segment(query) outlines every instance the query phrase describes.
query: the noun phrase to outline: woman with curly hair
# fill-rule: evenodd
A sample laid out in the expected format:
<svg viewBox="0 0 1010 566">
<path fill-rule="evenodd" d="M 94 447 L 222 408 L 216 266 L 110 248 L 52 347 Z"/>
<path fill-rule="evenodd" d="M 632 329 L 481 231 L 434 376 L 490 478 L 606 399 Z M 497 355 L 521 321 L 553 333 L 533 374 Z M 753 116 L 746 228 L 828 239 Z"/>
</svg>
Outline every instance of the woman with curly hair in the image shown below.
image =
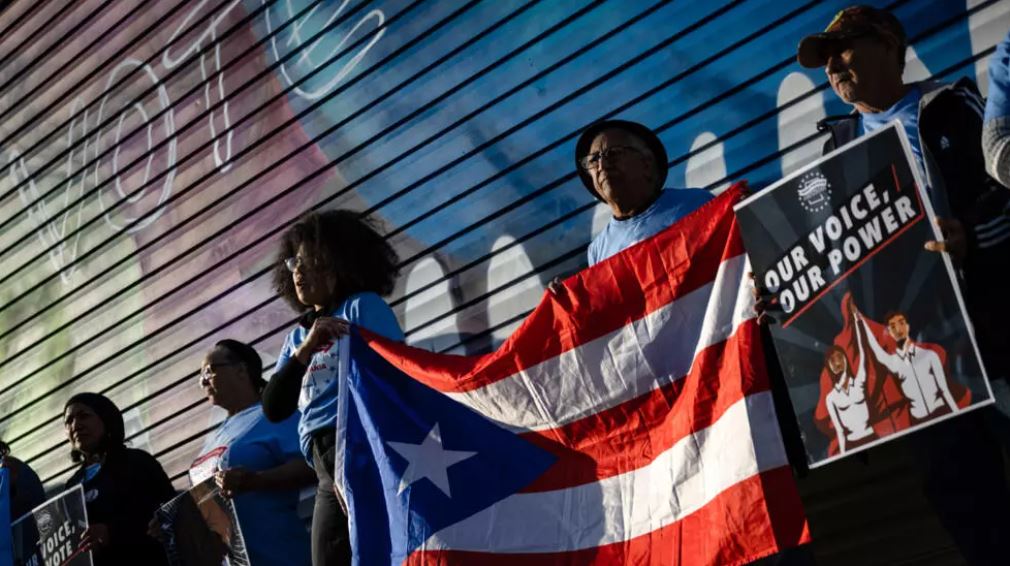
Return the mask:
<svg viewBox="0 0 1010 566">
<path fill-rule="evenodd" d="M 334 477 L 337 404 L 338 338 L 347 332 L 349 324 L 355 324 L 392 339 L 403 340 L 403 333 L 393 312 L 381 297 L 392 292 L 398 272 L 396 254 L 370 221 L 351 211 L 334 210 L 307 215 L 283 235 L 273 281 L 275 290 L 297 311 L 303 313 L 298 325 L 289 333 L 278 357 L 275 372 L 263 393 L 263 410 L 269 420 L 279 422 L 300 410 L 299 433 L 302 452 L 313 466 L 319 479 L 312 522 L 312 561 L 316 566 L 352 563 L 346 513 L 335 491 Z"/>
</svg>

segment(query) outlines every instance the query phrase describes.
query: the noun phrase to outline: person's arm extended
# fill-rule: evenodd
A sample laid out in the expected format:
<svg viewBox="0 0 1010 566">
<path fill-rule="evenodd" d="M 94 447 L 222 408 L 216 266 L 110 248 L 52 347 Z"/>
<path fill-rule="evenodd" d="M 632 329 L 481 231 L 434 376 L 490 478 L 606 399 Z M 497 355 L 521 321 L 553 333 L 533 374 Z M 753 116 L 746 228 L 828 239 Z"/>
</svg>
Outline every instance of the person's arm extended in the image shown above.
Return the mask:
<svg viewBox="0 0 1010 566">
<path fill-rule="evenodd" d="M 866 362 L 860 328 L 857 320 L 854 326 L 856 337 L 857 346 L 859 359 L 858 366 L 855 376 L 856 386 L 863 387 L 867 381 Z"/>
<path fill-rule="evenodd" d="M 862 324 L 863 330 L 869 345 L 874 355 L 880 363 L 882 363 L 886 368 L 892 372 L 897 373 L 899 368 L 897 362 L 897 357 L 884 351 L 877 341 L 876 337 L 870 329 L 865 321 L 860 317 L 859 319 Z"/>
<path fill-rule="evenodd" d="M 828 406 L 828 411 L 833 427 L 835 430 L 840 453 L 844 453 L 846 449 L 845 442 L 844 430 L 837 412 L 837 407 L 826 398 L 825 402 Z"/>
<path fill-rule="evenodd" d="M 299 457 L 288 461 L 271 469 L 255 472 L 239 468 L 235 468 L 218 472 L 216 481 L 225 496 L 230 497 L 236 494 L 251 491 L 275 491 L 294 490 L 313 484 L 316 480 L 316 474 L 306 463 L 304 459 Z"/>
</svg>

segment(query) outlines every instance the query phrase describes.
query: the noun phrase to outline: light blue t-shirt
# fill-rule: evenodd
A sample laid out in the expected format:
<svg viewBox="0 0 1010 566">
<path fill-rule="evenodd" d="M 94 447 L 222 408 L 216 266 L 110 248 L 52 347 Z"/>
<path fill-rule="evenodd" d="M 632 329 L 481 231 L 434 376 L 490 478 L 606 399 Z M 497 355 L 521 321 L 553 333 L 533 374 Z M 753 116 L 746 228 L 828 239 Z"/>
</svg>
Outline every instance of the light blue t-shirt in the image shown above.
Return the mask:
<svg viewBox="0 0 1010 566">
<path fill-rule="evenodd" d="M 298 404 L 301 415 L 298 427 L 301 449 L 306 458 L 311 461 L 311 439 L 314 432 L 326 428 L 335 428 L 337 411 L 339 356 L 339 345 L 336 341 L 319 346 L 313 354 L 308 368 L 303 378 Z M 330 314 L 393 340 L 404 341 L 404 335 L 392 310 L 378 294 L 365 292 L 350 296 Z M 289 333 L 279 355 L 275 366 L 278 370 L 284 366 L 307 336 L 309 329 L 299 325 Z"/>
<path fill-rule="evenodd" d="M 921 174 L 925 177 L 925 169 L 918 128 L 919 102 L 922 96 L 922 92 L 918 85 L 913 85 L 907 94 L 890 108 L 880 113 L 860 113 L 859 128 L 860 126 L 859 136 L 867 134 L 887 125 L 897 118 L 904 128 Z"/>
<path fill-rule="evenodd" d="M 195 485 L 219 469 L 243 468 L 253 471 L 268 470 L 302 457 L 298 440 L 298 416 L 294 415 L 279 423 L 272 423 L 265 418 L 259 403 L 225 419 L 219 427 L 205 439 L 201 454 L 190 470 L 190 479 Z M 266 566 L 311 565 L 311 542 L 304 523 L 297 513 L 299 489 L 284 491 L 261 491 L 245 493 L 235 496 L 234 502 L 240 525 L 252 564 Z"/>
<path fill-rule="evenodd" d="M 989 87 L 988 98 L 985 109 L 985 121 L 1001 118 L 1010 117 L 1010 33 L 998 46 L 990 59 L 988 71 L 989 75 Z"/>
<path fill-rule="evenodd" d="M 590 244 L 587 252 L 589 265 L 594 265 L 637 243 L 655 235 L 713 198 L 708 191 L 700 189 L 668 189 L 663 190 L 658 198 L 649 208 L 635 216 L 621 220 L 612 218 L 602 232 L 595 237 Z"/>
</svg>

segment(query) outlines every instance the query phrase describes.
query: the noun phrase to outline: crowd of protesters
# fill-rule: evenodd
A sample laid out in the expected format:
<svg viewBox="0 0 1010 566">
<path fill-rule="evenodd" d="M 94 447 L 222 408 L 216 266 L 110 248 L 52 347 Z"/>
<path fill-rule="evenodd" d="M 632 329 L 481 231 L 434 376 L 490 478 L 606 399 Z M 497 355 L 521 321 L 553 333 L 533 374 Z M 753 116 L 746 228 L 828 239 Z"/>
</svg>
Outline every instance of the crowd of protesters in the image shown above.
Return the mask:
<svg viewBox="0 0 1010 566">
<path fill-rule="evenodd" d="M 834 93 L 853 109 L 850 115 L 830 118 L 817 125 L 829 133 L 825 153 L 897 119 L 904 127 L 944 239 L 925 243 L 923 253 L 948 253 L 956 264 L 969 315 L 997 398 L 997 405 L 940 424 L 911 437 L 910 446 L 924 473 L 924 493 L 965 560 L 972 564 L 997 564 L 1005 560 L 1010 529 L 1010 499 L 1001 452 L 1010 446 L 1010 354 L 1002 327 L 1010 315 L 1010 300 L 995 272 L 1010 253 L 1010 55 L 1010 35 L 998 47 L 990 61 L 988 101 L 984 103 L 972 81 L 906 83 L 902 79 L 908 42 L 902 24 L 888 11 L 858 5 L 839 12 L 824 31 L 803 38 L 796 56 L 802 67 L 823 69 Z M 274 290 L 303 316 L 287 335 L 270 381 L 263 379 L 261 358 L 251 346 L 235 340 L 221 340 L 205 355 L 198 379 L 208 401 L 228 414 L 206 440 L 188 475 L 194 485 L 212 478 L 225 496 L 233 498 L 253 565 L 349 565 L 351 554 L 346 508 L 335 482 L 338 369 L 332 344 L 354 324 L 400 342 L 405 337 L 390 306 L 381 298 L 392 291 L 397 274 L 397 254 L 369 220 L 345 209 L 307 214 L 283 235 L 273 277 Z M 123 414 L 109 398 L 97 393 L 78 393 L 65 402 L 64 423 L 76 469 L 65 486 L 83 486 L 90 523 L 81 546 L 92 551 L 97 566 L 166 563 L 150 518 L 175 492 L 162 466 L 147 452 L 126 447 Z M 612 219 L 588 246 L 589 266 L 665 229 L 712 197 L 702 189 L 665 189 L 669 158 L 658 136 L 641 123 L 605 119 L 586 128 L 575 145 L 575 162 L 580 180 L 593 197 L 611 209 Z M 0 463 L 11 471 L 11 515 L 18 518 L 43 502 L 45 493 L 37 475 L 0 441 Z M 310 535 L 296 513 L 300 490 L 314 486 L 316 491 Z M 801 550 L 764 560 L 768 563 L 810 564 L 813 556 Z M 756 291 L 760 321 L 774 323 L 776 306 Z M 556 279 L 549 287 L 552 293 L 564 292 Z"/>
</svg>

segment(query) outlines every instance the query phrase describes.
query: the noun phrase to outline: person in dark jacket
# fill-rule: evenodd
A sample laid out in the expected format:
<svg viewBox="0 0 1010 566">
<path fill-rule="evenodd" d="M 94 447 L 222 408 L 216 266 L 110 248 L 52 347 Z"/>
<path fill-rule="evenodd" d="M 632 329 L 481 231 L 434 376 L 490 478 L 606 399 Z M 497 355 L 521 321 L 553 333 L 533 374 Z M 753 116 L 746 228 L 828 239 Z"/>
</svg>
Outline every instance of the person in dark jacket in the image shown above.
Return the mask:
<svg viewBox="0 0 1010 566">
<path fill-rule="evenodd" d="M 43 503 L 45 499 L 45 493 L 41 481 L 32 468 L 25 463 L 11 456 L 9 446 L 0 439 L 0 467 L 7 468 L 10 472 L 11 489 L 10 494 L 10 517 L 12 522 Z"/>
<path fill-rule="evenodd" d="M 944 238 L 924 243 L 926 251 L 949 253 L 959 272 L 968 313 L 975 328 L 979 349 L 1000 405 L 1007 403 L 1006 377 L 1010 374 L 1010 351 L 1006 347 L 1005 321 L 1010 312 L 1010 300 L 996 271 L 1010 254 L 1010 218 L 1006 215 L 1010 194 L 987 175 L 981 148 L 982 102 L 974 83 L 964 78 L 953 84 L 934 82 L 905 83 L 902 78 L 908 41 L 902 25 L 890 12 L 868 6 L 853 6 L 840 11 L 824 31 L 805 37 L 798 46 L 797 61 L 806 68 L 823 68 L 836 95 L 854 108 L 851 115 L 827 118 L 818 127 L 831 133 L 824 153 L 896 120 L 904 127 Z M 1006 533 L 1010 531 L 1010 492 L 1007 488 L 998 440 L 1006 441 L 1007 415 L 988 407 L 945 422 L 909 436 L 908 445 L 924 476 L 924 493 L 968 564 L 1005 564 L 1008 551 Z"/>
<path fill-rule="evenodd" d="M 994 269 L 1010 256 L 1010 193 L 987 173 L 980 143 L 983 121 L 983 102 L 974 83 L 965 77 L 952 84 L 930 81 L 905 84 L 902 77 L 907 40 L 900 23 L 891 13 L 857 5 L 841 12 L 827 32 L 809 36 L 799 45 L 798 60 L 807 68 L 823 67 L 837 96 L 854 107 L 852 114 L 827 118 L 817 126 L 831 134 L 825 145 L 825 153 L 897 118 L 904 126 L 923 177 L 944 238 L 925 244 L 927 250 L 950 253 L 962 276 L 962 286 L 985 366 L 991 378 L 1004 379 L 1010 376 L 1010 351 L 1005 346 L 1005 322 L 1010 315 L 1010 298 Z"/>
<path fill-rule="evenodd" d="M 161 544 L 147 534 L 148 525 L 156 509 L 176 495 L 171 483 L 160 464 L 147 452 L 126 447 L 124 422 L 121 412 L 110 399 L 98 393 L 80 393 L 68 399 L 64 411 L 64 424 L 72 447 L 71 458 L 80 466 L 67 482 L 66 487 L 83 486 L 90 526 L 82 536 L 81 547 L 92 550 L 95 566 L 157 565 L 168 564 Z"/>
</svg>

